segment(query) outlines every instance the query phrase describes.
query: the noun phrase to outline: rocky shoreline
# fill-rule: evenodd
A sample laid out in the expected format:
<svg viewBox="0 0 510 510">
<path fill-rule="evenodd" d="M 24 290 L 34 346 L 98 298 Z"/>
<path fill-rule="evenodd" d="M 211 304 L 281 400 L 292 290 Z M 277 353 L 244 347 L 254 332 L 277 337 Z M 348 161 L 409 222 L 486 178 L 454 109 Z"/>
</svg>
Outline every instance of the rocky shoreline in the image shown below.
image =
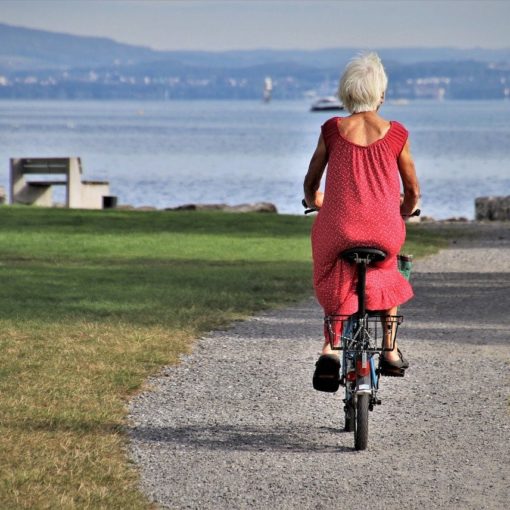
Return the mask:
<svg viewBox="0 0 510 510">
<path fill-rule="evenodd" d="M 254 203 L 246 203 L 231 205 L 223 203 L 211 204 L 189 203 L 178 206 L 159 209 L 153 206 L 139 206 L 125 205 L 123 204 L 116 207 L 117 210 L 155 211 L 160 210 L 174 212 L 199 211 L 215 211 L 222 212 L 245 213 L 278 213 L 277 207 L 273 203 L 267 202 L 256 202 Z"/>
</svg>

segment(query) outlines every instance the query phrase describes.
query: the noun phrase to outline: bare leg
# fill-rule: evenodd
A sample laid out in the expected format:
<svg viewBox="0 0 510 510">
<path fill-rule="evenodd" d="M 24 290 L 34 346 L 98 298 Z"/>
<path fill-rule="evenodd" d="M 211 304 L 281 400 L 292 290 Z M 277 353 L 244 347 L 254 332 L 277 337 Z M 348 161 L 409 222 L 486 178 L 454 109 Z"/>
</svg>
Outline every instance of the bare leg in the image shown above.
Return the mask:
<svg viewBox="0 0 510 510">
<path fill-rule="evenodd" d="M 396 338 L 394 342 L 394 340 L 396 333 L 396 323 L 388 321 L 383 317 L 381 320 L 383 325 L 384 331 L 384 335 L 383 346 L 386 348 L 391 348 L 393 344 L 394 346 L 393 350 L 384 352 L 384 357 L 389 361 L 396 361 L 400 359 L 397 350 L 397 343 Z M 397 306 L 385 311 L 385 316 L 397 315 Z"/>
<path fill-rule="evenodd" d="M 338 356 L 338 351 L 333 351 L 328 340 L 325 340 L 323 346 L 321 353 L 322 355 L 327 354 L 334 354 Z"/>
<path fill-rule="evenodd" d="M 336 350 L 333 350 L 330 343 L 329 334 L 325 326 L 324 335 L 325 333 L 325 338 L 321 354 L 323 355 L 328 354 L 332 354 L 338 356 L 340 351 Z M 342 328 L 342 322 L 338 321 L 339 322 L 333 322 L 332 326 L 335 331 L 335 336 L 337 344 L 334 346 L 339 345 Z"/>
</svg>

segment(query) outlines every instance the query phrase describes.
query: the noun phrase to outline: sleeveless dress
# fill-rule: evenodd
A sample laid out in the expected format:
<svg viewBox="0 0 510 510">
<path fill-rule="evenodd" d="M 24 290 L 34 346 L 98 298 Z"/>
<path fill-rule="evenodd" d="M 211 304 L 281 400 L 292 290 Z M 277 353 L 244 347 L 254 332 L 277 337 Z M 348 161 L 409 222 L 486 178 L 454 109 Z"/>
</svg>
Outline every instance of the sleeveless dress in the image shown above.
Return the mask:
<svg viewBox="0 0 510 510">
<path fill-rule="evenodd" d="M 397 255 L 405 240 L 405 224 L 400 214 L 400 179 L 397 160 L 407 140 L 408 132 L 399 122 L 391 121 L 389 130 L 384 137 L 367 146 L 357 145 L 342 137 L 338 129 L 341 118 L 335 117 L 328 120 L 322 127 L 322 134 L 327 148 L 328 162 L 323 204 L 312 227 L 312 248 L 314 268 L 314 285 L 316 296 L 326 315 L 339 314 L 351 314 L 357 311 L 356 278 L 355 266 L 337 258 L 343 250 L 357 246 L 374 247 L 386 251 L 387 257 L 384 261 L 368 267 L 366 279 L 366 304 L 368 310 L 385 310 L 404 303 L 414 295 L 408 281 L 398 272 Z"/>
</svg>

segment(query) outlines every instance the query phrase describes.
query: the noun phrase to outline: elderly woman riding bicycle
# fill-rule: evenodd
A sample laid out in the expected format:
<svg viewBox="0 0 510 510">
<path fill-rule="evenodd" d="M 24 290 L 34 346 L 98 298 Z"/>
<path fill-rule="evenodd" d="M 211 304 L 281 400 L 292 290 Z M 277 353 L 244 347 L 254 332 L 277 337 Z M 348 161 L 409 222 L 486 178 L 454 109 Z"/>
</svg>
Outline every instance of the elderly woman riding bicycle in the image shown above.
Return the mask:
<svg viewBox="0 0 510 510">
<path fill-rule="evenodd" d="M 355 313 L 357 305 L 355 270 L 348 262 L 339 258 L 340 253 L 355 246 L 374 246 L 388 254 L 385 260 L 368 268 L 366 278 L 366 304 L 368 310 L 379 311 L 395 316 L 398 306 L 411 298 L 413 294 L 410 284 L 398 271 L 397 255 L 405 240 L 406 231 L 402 216 L 410 215 L 417 206 L 420 193 L 406 128 L 397 121 L 388 121 L 377 113 L 384 101 L 388 78 L 379 57 L 374 52 L 355 57 L 347 66 L 340 80 L 339 96 L 350 113 L 346 118 L 333 117 L 322 125 L 321 133 L 304 182 L 304 191 L 307 204 L 320 209 L 312 230 L 312 245 L 314 268 L 314 285 L 317 298 L 326 316 Z M 327 334 L 321 357 L 318 362 L 316 372 L 333 365 L 337 374 L 338 357 L 332 353 Z M 406 369 L 408 364 L 395 343 L 395 348 L 384 353 L 383 366 Z M 327 171 L 324 193 L 318 190 L 326 167 Z M 401 200 L 401 185 L 403 189 L 403 200 Z"/>
</svg>

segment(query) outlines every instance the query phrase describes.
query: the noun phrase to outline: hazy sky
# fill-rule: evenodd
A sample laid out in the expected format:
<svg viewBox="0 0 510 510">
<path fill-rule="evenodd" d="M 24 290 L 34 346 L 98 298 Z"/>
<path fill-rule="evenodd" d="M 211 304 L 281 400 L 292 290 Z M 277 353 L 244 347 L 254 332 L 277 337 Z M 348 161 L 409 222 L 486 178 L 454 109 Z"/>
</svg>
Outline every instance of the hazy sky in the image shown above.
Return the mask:
<svg viewBox="0 0 510 510">
<path fill-rule="evenodd" d="M 160 49 L 194 49 L 213 50 L 267 48 L 298 48 L 307 49 L 348 46 L 362 47 L 447 46 L 467 48 L 475 46 L 493 48 L 510 47 L 510 0 L 357 0 L 285 0 L 188 0 L 184 1 L 152 0 L 0 0 L 0 22 L 73 34 L 110 37 L 118 41 Z"/>
</svg>

